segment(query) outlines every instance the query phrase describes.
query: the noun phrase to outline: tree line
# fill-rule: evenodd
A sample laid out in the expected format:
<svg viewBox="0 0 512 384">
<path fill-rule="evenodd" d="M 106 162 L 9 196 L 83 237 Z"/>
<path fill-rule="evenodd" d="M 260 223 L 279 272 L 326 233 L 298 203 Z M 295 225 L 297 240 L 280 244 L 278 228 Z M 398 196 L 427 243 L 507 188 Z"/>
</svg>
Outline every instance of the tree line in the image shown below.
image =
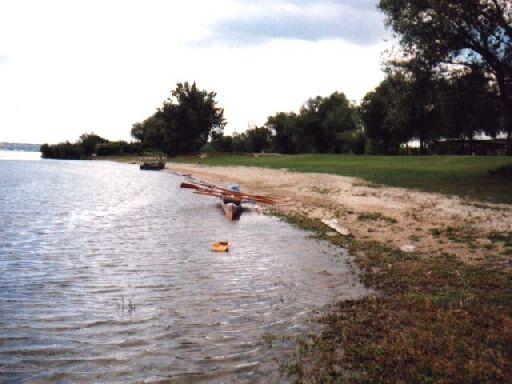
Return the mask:
<svg viewBox="0 0 512 384">
<path fill-rule="evenodd" d="M 324 153 L 395 154 L 403 152 L 433 153 L 440 140 L 451 140 L 470 144 L 470 153 L 474 137 L 480 133 L 493 137 L 505 133 L 507 154 L 512 153 L 512 6 L 509 0 L 381 0 L 378 5 L 386 18 L 386 23 L 392 30 L 399 45 L 385 63 L 386 77 L 375 89 L 367 93 L 359 106 L 349 101 L 343 93 L 312 97 L 301 106 L 298 112 L 280 112 L 267 118 L 265 124 L 229 136 L 224 134 L 224 110 L 218 106 L 215 92 L 199 89 L 195 83 L 178 83 L 161 107 L 143 121 L 133 124 L 131 134 L 137 143 L 105 143 L 90 134 L 74 144 L 64 143 L 54 146 L 43 145 L 41 149 L 44 157 L 81 158 L 102 153 L 120 154 L 147 151 L 158 151 L 173 156 L 201 151 L 206 149 L 227 152 Z M 420 144 L 413 151 L 407 146 L 412 140 Z"/>
<path fill-rule="evenodd" d="M 367 93 L 359 107 L 351 104 L 343 93 L 336 92 L 326 97 L 317 96 L 308 100 L 297 112 L 281 112 L 269 117 L 263 126 L 249 129 L 242 133 L 226 136 L 222 134 L 225 123 L 222 116 L 222 109 L 217 108 L 214 94 L 181 84 L 173 91 L 174 101 L 167 101 L 162 108 L 143 122 L 133 125 L 132 134 L 144 147 L 161 149 L 170 155 L 198 151 L 205 148 L 227 152 L 329 153 L 380 154 L 395 154 L 410 150 L 407 146 L 412 140 L 420 144 L 413 150 L 419 153 L 433 153 L 440 140 L 469 143 L 471 153 L 475 135 L 484 134 L 494 138 L 500 134 L 505 134 L 507 154 L 512 153 L 512 3 L 508 0 L 381 0 L 378 5 L 386 18 L 386 23 L 394 33 L 399 45 L 385 63 L 386 77 L 376 89 Z"/>
<path fill-rule="evenodd" d="M 500 133 L 506 134 L 506 152 L 512 154 L 512 3 L 508 0 L 380 0 L 379 7 L 386 17 L 386 23 L 392 30 L 399 43 L 399 49 L 387 60 L 388 77 L 376 90 L 365 97 L 362 107 L 363 113 L 369 121 L 368 131 L 375 130 L 383 132 L 393 139 L 388 142 L 382 139 L 383 151 L 387 152 L 396 147 L 396 141 L 402 141 L 412 137 L 420 140 L 420 149 L 425 152 L 433 141 L 443 138 L 454 138 L 471 142 L 476 133 L 485 133 L 493 137 Z"/>
<path fill-rule="evenodd" d="M 270 152 L 287 154 L 312 153 L 394 154 L 415 152 L 425 154 L 435 152 L 435 142 L 441 139 L 454 139 L 466 141 L 471 145 L 473 138 L 478 134 L 485 134 L 493 137 L 507 132 L 506 115 L 499 100 L 494 95 L 493 85 L 481 71 L 471 71 L 459 76 L 447 77 L 435 77 L 431 73 L 415 72 L 393 69 L 375 90 L 368 92 L 359 106 L 348 100 L 344 93 L 336 92 L 327 97 L 317 96 L 308 100 L 299 108 L 299 112 L 280 112 L 268 117 L 264 125 L 229 135 L 223 135 L 224 124 L 221 110 L 213 108 L 215 94 L 193 88 L 187 91 L 187 97 L 194 98 L 199 94 L 198 106 L 207 100 L 207 107 L 193 108 L 189 101 L 172 103 L 173 111 L 167 114 L 162 113 L 166 105 L 144 121 L 133 125 L 131 132 L 145 150 L 162 151 L 171 156 L 208 150 L 222 152 Z M 217 121 L 223 124 L 212 125 L 207 116 L 216 114 Z M 415 140 L 420 144 L 416 149 L 407 148 L 405 144 Z M 178 84 L 175 94 L 183 90 L 184 85 Z"/>
<path fill-rule="evenodd" d="M 110 141 L 94 133 L 85 133 L 80 136 L 78 141 L 74 143 L 66 142 L 55 144 L 45 144 L 41 145 L 40 149 L 43 158 L 62 159 L 74 160 L 87 159 L 94 155 L 99 156 L 131 155 L 142 153 L 142 148 L 140 143 L 131 143 L 124 141 Z"/>
<path fill-rule="evenodd" d="M 222 136 L 226 122 L 223 115 L 225 111 L 217 106 L 216 93 L 199 89 L 195 83 L 184 82 L 177 84 L 175 89 L 171 91 L 171 96 L 164 101 L 162 106 L 153 114 L 143 121 L 133 124 L 131 131 L 132 137 L 139 141 L 144 149 L 162 151 L 169 156 L 196 152 L 202 149 L 209 139 L 215 139 Z"/>
</svg>

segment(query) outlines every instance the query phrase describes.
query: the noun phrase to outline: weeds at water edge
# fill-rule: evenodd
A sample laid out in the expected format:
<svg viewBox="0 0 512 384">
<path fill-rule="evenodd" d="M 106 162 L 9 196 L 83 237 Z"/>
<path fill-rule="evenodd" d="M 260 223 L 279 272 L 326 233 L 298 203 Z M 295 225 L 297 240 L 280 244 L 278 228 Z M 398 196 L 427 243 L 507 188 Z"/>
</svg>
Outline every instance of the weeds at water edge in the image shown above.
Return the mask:
<svg viewBox="0 0 512 384">
<path fill-rule="evenodd" d="M 378 291 L 379 295 L 351 301 L 340 301 L 320 320 L 325 326 L 322 334 L 310 336 L 306 348 L 298 346 L 296 356 L 288 364 L 288 373 L 299 383 L 495 383 L 506 382 L 512 375 L 512 277 L 510 273 L 485 266 L 472 266 L 465 264 L 452 255 L 447 254 L 437 257 L 418 254 L 412 255 L 379 243 L 340 236 L 327 237 L 328 227 L 297 212 L 279 216 L 290 224 L 312 231 L 316 238 L 326 240 L 348 249 L 360 271 L 362 281 L 368 286 Z"/>
</svg>

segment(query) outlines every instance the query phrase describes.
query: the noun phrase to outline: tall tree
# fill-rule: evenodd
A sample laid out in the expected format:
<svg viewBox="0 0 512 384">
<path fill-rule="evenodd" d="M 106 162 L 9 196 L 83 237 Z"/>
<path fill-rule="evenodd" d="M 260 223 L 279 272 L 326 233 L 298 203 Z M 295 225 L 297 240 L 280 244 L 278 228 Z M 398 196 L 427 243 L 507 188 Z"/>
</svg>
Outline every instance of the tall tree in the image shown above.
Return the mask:
<svg viewBox="0 0 512 384">
<path fill-rule="evenodd" d="M 357 109 L 351 106 L 349 101 L 343 93 L 335 92 L 323 100 L 319 107 L 319 113 L 321 117 L 320 129 L 323 141 L 321 143 L 323 151 L 334 152 L 341 152 L 344 146 L 344 133 L 356 131 L 357 127 Z"/>
<path fill-rule="evenodd" d="M 94 133 L 85 133 L 81 135 L 77 144 L 81 146 L 86 157 L 90 156 L 95 153 L 99 144 L 103 144 L 109 141 Z"/>
<path fill-rule="evenodd" d="M 439 80 L 435 79 L 430 71 L 425 71 L 417 68 L 408 79 L 406 86 L 407 92 L 401 100 L 401 105 L 406 111 L 406 118 L 412 138 L 419 140 L 420 153 L 425 154 L 432 141 L 440 137 L 440 111 L 438 99 L 438 88 Z"/>
<path fill-rule="evenodd" d="M 482 70 L 496 85 L 496 95 L 501 101 L 503 111 L 506 115 L 508 140 L 510 145 L 512 130 L 512 2 L 508 0 L 380 0 L 379 7 L 387 15 L 387 22 L 399 37 L 405 59 L 413 59 L 425 67 L 454 72 L 466 68 Z"/>
<path fill-rule="evenodd" d="M 302 106 L 297 121 L 297 136 L 296 140 L 298 152 L 318 152 L 322 153 L 335 152 L 340 152 L 343 147 L 342 132 L 353 131 L 357 128 L 357 109 L 351 106 L 344 93 L 335 92 L 327 97 L 318 96 L 310 99 Z"/>
<path fill-rule="evenodd" d="M 371 145 L 371 151 L 375 153 L 392 154 L 396 154 L 402 144 L 413 138 L 413 127 L 411 123 L 412 110 L 411 99 L 412 101 L 410 83 L 400 74 L 395 74 L 387 77 L 375 90 L 366 94 L 361 104 L 360 111 L 366 135 L 370 139 Z"/>
<path fill-rule="evenodd" d="M 164 123 L 159 117 L 158 113 L 156 113 L 146 119 L 141 123 L 139 122 L 132 125 L 131 134 L 133 138 L 140 141 L 143 147 L 148 148 L 163 150 L 164 144 Z"/>
<path fill-rule="evenodd" d="M 163 130 L 163 149 L 169 155 L 174 155 L 198 151 L 205 144 L 212 133 L 221 134 L 226 123 L 223 117 L 223 109 L 218 107 L 215 98 L 217 93 L 198 89 L 195 82 L 191 85 L 187 82 L 177 84 L 176 89 L 171 92 L 171 96 L 164 103 L 163 107 L 158 110 L 155 116 L 162 124 Z"/>
<path fill-rule="evenodd" d="M 296 114 L 292 112 L 286 113 L 284 112 L 280 112 L 273 116 L 269 116 L 266 124 L 267 128 L 274 130 L 275 134 L 273 142 L 275 151 L 279 153 L 291 154 L 297 152 L 295 143 L 294 142 L 294 136 L 296 132 L 297 120 Z"/>
<path fill-rule="evenodd" d="M 272 143 L 272 134 L 271 130 L 265 127 L 257 127 L 250 129 L 245 132 L 245 147 L 246 151 L 251 152 L 257 152 L 270 151 Z"/>
<path fill-rule="evenodd" d="M 470 144 L 470 152 L 473 152 L 473 139 L 476 134 L 485 133 L 493 137 L 497 135 L 499 128 L 501 115 L 495 98 L 489 97 L 490 90 L 488 81 L 483 75 L 477 72 L 472 72 L 464 76 L 453 78 L 440 82 L 439 93 L 439 109 L 441 113 L 442 132 L 441 133 L 443 137 L 468 140 Z M 461 153 L 465 150 L 461 147 Z"/>
</svg>

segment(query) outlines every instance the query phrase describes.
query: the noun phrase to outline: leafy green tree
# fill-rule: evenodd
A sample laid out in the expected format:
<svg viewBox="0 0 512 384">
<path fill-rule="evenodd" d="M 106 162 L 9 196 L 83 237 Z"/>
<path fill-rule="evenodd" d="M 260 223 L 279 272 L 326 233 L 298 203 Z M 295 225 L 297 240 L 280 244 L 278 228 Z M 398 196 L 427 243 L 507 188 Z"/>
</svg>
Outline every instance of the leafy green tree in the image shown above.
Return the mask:
<svg viewBox="0 0 512 384">
<path fill-rule="evenodd" d="M 95 153 L 97 148 L 99 144 L 107 143 L 107 140 L 94 133 L 85 133 L 80 136 L 78 143 L 83 148 L 83 152 L 86 157 L 88 157 Z"/>
<path fill-rule="evenodd" d="M 426 68 L 457 74 L 463 68 L 482 71 L 495 85 L 495 96 L 501 100 L 502 112 L 506 116 L 507 125 L 505 129 L 508 134 L 509 146 L 512 132 L 512 4 L 509 0 L 380 0 L 379 7 L 386 14 L 388 23 L 400 39 L 404 61 L 415 62 Z"/>
<path fill-rule="evenodd" d="M 336 92 L 323 100 L 319 107 L 319 111 L 321 118 L 320 129 L 322 133 L 322 142 L 317 145 L 325 151 L 330 152 L 342 152 L 345 144 L 343 132 L 354 132 L 357 127 L 357 110 L 351 106 L 346 96 L 342 93 Z"/>
<path fill-rule="evenodd" d="M 361 126 L 357 108 L 351 105 L 343 93 L 335 92 L 327 97 L 318 96 L 307 100 L 301 108 L 298 115 L 292 112 L 286 113 L 280 112 L 273 116 L 269 116 L 265 125 L 276 135 L 273 139 L 273 150 L 280 153 L 317 152 L 322 153 L 345 152 L 352 151 L 351 147 L 354 142 L 354 134 Z"/>
<path fill-rule="evenodd" d="M 344 94 L 339 92 L 335 92 L 326 98 L 318 96 L 307 101 L 301 109 L 297 121 L 297 135 L 295 139 L 298 151 L 303 152 L 318 152 L 322 153 L 335 152 L 341 152 L 343 147 L 341 132 L 354 131 L 357 127 L 357 112 L 356 108 L 352 107 Z"/>
<path fill-rule="evenodd" d="M 45 158 L 75 160 L 84 159 L 84 151 L 83 147 L 79 144 L 73 144 L 67 141 L 62 143 L 51 145 L 47 144 L 43 144 L 41 147 L 42 157 Z"/>
<path fill-rule="evenodd" d="M 338 139 L 342 144 L 341 153 L 351 153 L 356 155 L 360 155 L 365 153 L 367 140 L 366 135 L 362 129 L 357 129 L 352 131 L 345 131 L 338 134 Z"/>
<path fill-rule="evenodd" d="M 244 147 L 247 152 L 255 152 L 253 153 L 266 152 L 271 151 L 272 145 L 272 131 L 265 127 L 256 127 L 251 129 L 250 129 L 245 132 L 245 143 Z"/>
<path fill-rule="evenodd" d="M 265 125 L 268 128 L 275 132 L 273 143 L 273 150 L 278 153 L 292 154 L 297 152 L 295 141 L 295 137 L 297 130 L 297 115 L 292 112 L 287 113 L 283 112 L 279 112 L 274 116 L 269 116 Z"/>
<path fill-rule="evenodd" d="M 371 151 L 375 153 L 392 154 L 397 154 L 401 144 L 409 141 L 414 136 L 410 124 L 410 106 L 409 101 L 411 96 L 409 83 L 401 74 L 395 74 L 387 77 L 375 90 L 366 94 L 361 104 L 360 111 L 366 134 L 371 143 Z"/>
<path fill-rule="evenodd" d="M 323 136 L 320 130 L 320 120 L 319 107 L 322 101 L 322 96 L 316 96 L 318 97 L 308 99 L 300 109 L 299 115 L 297 117 L 297 122 L 295 131 L 294 140 L 298 153 L 317 152 L 321 152 L 324 146 L 320 143 L 323 141 Z"/>
<path fill-rule="evenodd" d="M 472 72 L 464 76 L 452 78 L 445 81 L 441 82 L 440 91 L 439 102 L 441 114 L 442 130 L 442 136 L 448 138 L 454 138 L 468 140 L 470 143 L 470 152 L 473 152 L 473 139 L 476 134 L 485 133 L 491 136 L 495 137 L 499 130 L 501 116 L 499 107 L 496 99 L 491 96 L 492 91 L 487 80 L 481 73 L 476 72 Z"/>
<path fill-rule="evenodd" d="M 142 143 L 144 140 L 145 132 L 145 128 L 144 123 L 137 122 L 137 123 L 132 124 L 131 135 L 134 139 L 139 141 Z"/>
<path fill-rule="evenodd" d="M 110 142 L 99 145 L 97 149 L 97 156 L 117 156 L 128 155 L 141 154 L 142 152 L 141 144 L 136 142 L 134 143 L 129 143 L 125 141 L 117 141 L 113 142 Z"/>
<path fill-rule="evenodd" d="M 163 150 L 164 144 L 164 122 L 160 118 L 157 112 L 140 123 L 136 123 L 132 125 L 131 134 L 133 138 L 140 141 L 144 148 L 149 148 L 159 150 Z"/>
<path fill-rule="evenodd" d="M 238 134 L 240 133 L 233 133 L 232 138 L 232 148 L 233 152 L 247 152 L 246 145 L 246 134 L 244 133 Z"/>
<path fill-rule="evenodd" d="M 425 154 L 432 141 L 440 137 L 440 113 L 438 93 L 438 88 L 439 82 L 432 75 L 430 71 L 424 71 L 418 70 L 413 73 L 411 78 L 407 80 L 404 85 L 405 93 L 399 96 L 399 104 L 395 105 L 395 108 L 402 108 L 405 121 L 402 122 L 408 127 L 410 137 L 419 140 L 419 149 L 421 154 Z M 397 91 L 401 90 L 398 87 Z"/>
<path fill-rule="evenodd" d="M 171 92 L 171 96 L 164 103 L 163 107 L 157 111 L 156 116 L 157 120 L 162 123 L 163 139 L 163 149 L 170 156 L 198 151 L 207 143 L 209 137 L 213 132 L 218 135 L 222 132 L 226 123 L 223 117 L 223 109 L 217 107 L 217 102 L 215 101 L 216 93 L 198 89 L 195 83 L 191 85 L 187 82 L 177 84 L 176 89 Z"/>
<path fill-rule="evenodd" d="M 215 151 L 222 152 L 232 152 L 233 150 L 233 137 L 231 136 L 214 136 L 211 141 L 212 147 Z"/>
</svg>

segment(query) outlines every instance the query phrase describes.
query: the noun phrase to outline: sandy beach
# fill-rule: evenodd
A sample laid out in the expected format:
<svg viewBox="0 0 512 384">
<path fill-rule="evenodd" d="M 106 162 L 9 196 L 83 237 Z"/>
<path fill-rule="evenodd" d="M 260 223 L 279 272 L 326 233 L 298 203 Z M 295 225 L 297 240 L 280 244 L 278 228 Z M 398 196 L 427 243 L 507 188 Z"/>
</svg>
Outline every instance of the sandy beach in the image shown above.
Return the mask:
<svg viewBox="0 0 512 384">
<path fill-rule="evenodd" d="M 284 213 L 299 211 L 314 219 L 327 220 L 335 219 L 340 227 L 356 238 L 371 241 L 376 241 L 409 252 L 415 252 L 430 256 L 453 255 L 472 264 L 487 261 L 490 249 L 495 254 L 506 254 L 494 263 L 508 270 L 512 265 L 512 256 L 507 255 L 502 243 L 493 241 L 493 238 L 512 231 L 512 205 L 484 203 L 456 197 L 407 189 L 370 184 L 362 179 L 317 173 L 302 173 L 254 167 L 225 167 L 171 163 L 166 164 L 166 170 L 183 175 L 191 175 L 223 186 L 235 182 L 240 184 L 243 191 L 250 193 L 267 194 L 280 199 L 275 208 Z"/>
</svg>

